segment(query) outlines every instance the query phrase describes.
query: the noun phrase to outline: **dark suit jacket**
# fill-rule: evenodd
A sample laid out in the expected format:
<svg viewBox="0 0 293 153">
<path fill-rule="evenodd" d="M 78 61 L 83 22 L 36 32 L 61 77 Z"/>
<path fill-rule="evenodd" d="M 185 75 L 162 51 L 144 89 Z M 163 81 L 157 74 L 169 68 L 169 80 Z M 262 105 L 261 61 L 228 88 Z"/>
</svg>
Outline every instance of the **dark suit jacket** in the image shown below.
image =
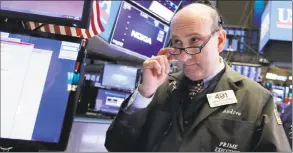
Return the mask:
<svg viewBox="0 0 293 153">
<path fill-rule="evenodd" d="M 132 113 L 125 111 L 124 106 L 126 106 L 129 99 L 124 102 L 120 111 L 115 119 L 107 131 L 105 146 L 109 151 L 160 151 L 158 147 L 162 140 L 166 139 L 175 140 L 174 144 L 179 144 L 177 151 L 265 151 L 291 151 L 290 147 L 279 118 L 271 94 L 257 83 L 252 81 L 236 72 L 226 64 L 225 71 L 217 85 L 214 92 L 233 90 L 238 101 L 236 104 L 225 105 L 213 108 L 210 107 L 207 100 L 199 114 L 194 120 L 190 129 L 182 134 L 181 130 L 184 125 L 178 121 L 178 114 L 172 105 L 182 99 L 182 97 L 175 97 L 169 98 L 172 94 L 172 86 L 175 84 L 169 85 L 169 82 L 164 83 L 157 91 L 150 105 L 146 108 Z M 175 131 L 177 134 L 171 138 L 168 134 L 168 131 Z M 170 145 L 170 150 L 174 149 L 174 145 Z"/>
</svg>

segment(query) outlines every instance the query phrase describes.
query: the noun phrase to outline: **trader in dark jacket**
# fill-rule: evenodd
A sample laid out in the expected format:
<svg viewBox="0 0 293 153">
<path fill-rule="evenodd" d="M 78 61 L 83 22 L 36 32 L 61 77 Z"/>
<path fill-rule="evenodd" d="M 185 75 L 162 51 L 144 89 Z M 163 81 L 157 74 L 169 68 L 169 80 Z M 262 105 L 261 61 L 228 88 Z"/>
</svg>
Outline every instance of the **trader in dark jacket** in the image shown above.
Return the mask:
<svg viewBox="0 0 293 153">
<path fill-rule="evenodd" d="M 290 144 L 290 145 L 292 149 L 292 100 L 289 105 L 286 107 L 285 108 L 283 114 L 281 116 L 281 121 L 282 119 L 284 129 Z"/>
<path fill-rule="evenodd" d="M 157 56 L 146 60 L 143 65 L 143 76 L 142 83 L 130 98 L 124 101 L 118 114 L 109 128 L 106 136 L 105 147 L 110 151 L 121 151 L 125 152 L 134 151 L 164 151 L 168 152 L 179 151 L 185 152 L 210 151 L 224 152 L 237 151 L 282 151 L 291 152 L 289 144 L 273 101 L 271 94 L 257 83 L 252 81 L 236 72 L 223 61 L 219 54 L 223 49 L 226 39 L 226 32 L 222 29 L 221 20 L 216 10 L 209 6 L 204 4 L 191 4 L 178 12 L 173 18 L 171 24 L 172 48 L 162 49 Z M 175 59 L 182 63 L 183 73 L 168 77 L 168 73 L 170 65 L 168 59 Z M 165 56 L 166 52 L 172 56 Z"/>
</svg>

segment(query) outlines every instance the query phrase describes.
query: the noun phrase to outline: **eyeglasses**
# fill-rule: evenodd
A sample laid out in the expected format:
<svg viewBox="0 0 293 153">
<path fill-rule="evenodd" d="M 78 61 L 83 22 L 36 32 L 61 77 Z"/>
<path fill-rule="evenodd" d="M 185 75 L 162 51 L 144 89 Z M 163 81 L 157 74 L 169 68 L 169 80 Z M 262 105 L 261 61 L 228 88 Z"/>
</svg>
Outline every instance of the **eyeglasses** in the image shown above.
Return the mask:
<svg viewBox="0 0 293 153">
<path fill-rule="evenodd" d="M 174 50 L 173 52 L 169 52 L 169 54 L 174 55 L 178 55 L 182 53 L 183 50 L 186 53 L 190 55 L 195 55 L 201 53 L 202 50 L 209 41 L 214 34 L 218 31 L 220 30 L 218 29 L 214 31 L 213 31 L 210 36 L 209 36 L 207 40 L 204 41 L 202 45 L 198 46 L 194 46 L 183 48 L 173 47 L 172 45 L 170 46 L 175 49 Z"/>
</svg>

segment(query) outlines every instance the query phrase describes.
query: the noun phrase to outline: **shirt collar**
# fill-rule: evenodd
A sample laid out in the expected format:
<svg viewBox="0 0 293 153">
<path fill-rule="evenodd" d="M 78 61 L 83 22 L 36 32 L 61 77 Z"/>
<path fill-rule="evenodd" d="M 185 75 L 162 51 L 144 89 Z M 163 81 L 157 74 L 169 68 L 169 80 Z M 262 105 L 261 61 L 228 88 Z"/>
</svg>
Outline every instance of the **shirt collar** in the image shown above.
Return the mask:
<svg viewBox="0 0 293 153">
<path fill-rule="evenodd" d="M 204 79 L 203 80 L 204 84 L 204 88 L 207 88 L 211 80 L 220 72 L 225 68 L 225 65 L 223 60 L 221 56 L 220 59 L 220 64 L 218 68 L 214 71 L 214 73 L 208 77 Z"/>
</svg>

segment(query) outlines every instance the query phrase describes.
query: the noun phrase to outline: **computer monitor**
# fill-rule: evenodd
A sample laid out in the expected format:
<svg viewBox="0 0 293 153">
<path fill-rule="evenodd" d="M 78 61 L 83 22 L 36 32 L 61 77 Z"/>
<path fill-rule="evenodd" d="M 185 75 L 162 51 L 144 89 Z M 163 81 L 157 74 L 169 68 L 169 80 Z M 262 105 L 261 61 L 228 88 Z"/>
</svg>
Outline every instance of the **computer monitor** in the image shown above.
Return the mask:
<svg viewBox="0 0 293 153">
<path fill-rule="evenodd" d="M 138 77 L 139 69 L 135 67 L 121 65 L 115 64 L 105 64 L 104 66 L 102 80 L 102 86 L 119 89 L 132 90 L 135 88 L 138 80 Z"/>
<path fill-rule="evenodd" d="M 92 0 L 88 0 L 68 1 L 38 1 L 1 1 L 1 11 L 0 16 L 5 17 L 18 19 L 22 20 L 33 21 L 42 23 L 53 24 L 64 25 L 74 27 L 88 28 L 89 23 L 91 15 L 92 7 Z"/>
<path fill-rule="evenodd" d="M 157 16 L 161 17 L 162 18 L 168 22 L 170 22 L 174 14 L 178 9 L 181 3 L 181 0 L 161 0 L 155 1 L 137 0 L 133 0 L 131 1 L 137 4 L 142 7 L 143 7 L 148 10 L 152 13 L 153 13 Z"/>
<path fill-rule="evenodd" d="M 96 102 L 94 110 L 100 112 L 113 115 L 116 115 L 119 111 L 121 105 L 124 100 L 129 97 L 130 93 L 126 92 L 117 91 L 111 90 L 99 89 L 98 92 L 97 99 L 96 97 Z"/>
<path fill-rule="evenodd" d="M 117 19 L 110 42 L 110 43 L 148 57 L 152 57 L 152 56 L 157 54 L 159 50 L 165 47 L 166 40 L 169 32 L 169 26 L 157 20 L 141 10 L 128 3 L 123 1 L 121 5 L 119 13 Z"/>
<path fill-rule="evenodd" d="M 277 86 L 273 85 L 272 88 L 272 94 L 275 102 L 282 102 L 283 104 L 284 100 L 285 87 L 281 86 Z"/>
<path fill-rule="evenodd" d="M 252 80 L 257 81 L 257 82 L 260 81 L 259 78 L 261 74 L 261 67 L 259 66 L 255 66 L 241 65 L 233 64 L 232 66 L 232 70 L 233 69 L 238 72 L 242 75 L 246 76 L 247 77 Z"/>
<path fill-rule="evenodd" d="M 22 33 L 23 32 L 14 33 L 7 31 L 1 30 L 1 122 L 1 126 L 0 141 L 1 147 L 7 146 L 11 146 L 16 148 L 22 145 L 33 147 L 44 150 L 54 150 L 61 151 L 65 150 L 67 143 L 73 119 L 75 104 L 75 96 L 76 92 L 73 89 L 74 81 L 78 86 L 79 75 L 75 73 L 78 71 L 77 66 L 83 62 L 76 59 L 84 59 L 80 56 L 85 56 L 80 52 L 81 39 L 63 36 L 52 38 L 45 37 L 38 32 Z"/>
</svg>

